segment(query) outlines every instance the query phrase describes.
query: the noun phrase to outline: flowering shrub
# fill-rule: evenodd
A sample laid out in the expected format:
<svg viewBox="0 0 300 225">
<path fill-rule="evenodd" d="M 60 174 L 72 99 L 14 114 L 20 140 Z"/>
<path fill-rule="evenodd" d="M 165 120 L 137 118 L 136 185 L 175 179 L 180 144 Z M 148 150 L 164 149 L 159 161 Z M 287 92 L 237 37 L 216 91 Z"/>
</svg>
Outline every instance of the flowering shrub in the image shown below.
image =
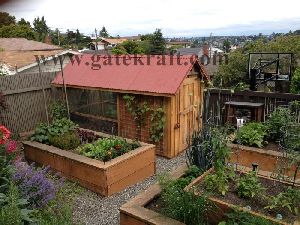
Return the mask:
<svg viewBox="0 0 300 225">
<path fill-rule="evenodd" d="M 17 148 L 17 141 L 13 140 L 9 140 L 7 143 L 6 148 L 6 152 L 7 154 L 11 154 L 15 153 L 15 152 Z"/>
<path fill-rule="evenodd" d="M 12 171 L 12 161 L 14 161 L 16 156 L 15 151 L 17 147 L 15 142 L 11 140 L 10 139 L 11 134 L 9 130 L 5 127 L 1 125 L 0 126 L 0 193 L 3 192 L 7 191 L 8 186 L 10 177 L 11 177 Z"/>
<path fill-rule="evenodd" d="M 36 208 L 40 208 L 48 204 L 49 201 L 55 198 L 56 193 L 58 189 L 53 181 L 48 178 L 49 172 L 49 166 L 42 169 L 35 169 L 33 164 L 29 165 L 23 162 L 17 162 L 16 165 L 16 171 L 13 177 L 13 180 L 18 186 L 22 196 L 27 199 L 32 207 Z"/>
<path fill-rule="evenodd" d="M 9 139 L 11 135 L 10 131 L 4 126 L 2 125 L 0 125 L 0 145 L 4 145 Z"/>
</svg>

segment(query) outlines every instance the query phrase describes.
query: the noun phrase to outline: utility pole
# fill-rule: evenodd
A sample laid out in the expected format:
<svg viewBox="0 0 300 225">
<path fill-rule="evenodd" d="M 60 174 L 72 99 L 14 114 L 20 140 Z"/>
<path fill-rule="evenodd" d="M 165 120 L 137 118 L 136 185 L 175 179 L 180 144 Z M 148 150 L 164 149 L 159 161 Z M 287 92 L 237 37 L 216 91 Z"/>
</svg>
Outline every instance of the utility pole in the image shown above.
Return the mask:
<svg viewBox="0 0 300 225">
<path fill-rule="evenodd" d="M 57 30 L 57 36 L 59 45 L 59 47 L 61 43 L 60 42 L 60 32 L 58 28 Z"/>
<path fill-rule="evenodd" d="M 97 29 L 95 27 L 95 38 L 96 36 L 95 43 L 96 43 L 95 48 L 95 54 L 98 50 L 98 43 L 97 39 L 98 39 Z"/>
<path fill-rule="evenodd" d="M 211 56 L 212 44 L 212 33 L 210 33 L 209 47 L 209 58 L 213 57 Z"/>
</svg>

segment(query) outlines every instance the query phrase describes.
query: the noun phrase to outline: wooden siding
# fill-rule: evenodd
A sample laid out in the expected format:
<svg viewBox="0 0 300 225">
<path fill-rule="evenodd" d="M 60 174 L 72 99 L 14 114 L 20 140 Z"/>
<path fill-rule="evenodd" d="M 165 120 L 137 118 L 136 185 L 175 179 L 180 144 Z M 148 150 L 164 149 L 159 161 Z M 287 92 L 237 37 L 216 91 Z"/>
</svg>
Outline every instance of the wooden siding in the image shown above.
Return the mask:
<svg viewBox="0 0 300 225">
<path fill-rule="evenodd" d="M 193 131 L 201 127 L 201 119 L 202 115 L 200 113 L 202 108 L 203 102 L 203 97 L 204 83 L 200 81 L 200 79 L 196 77 L 190 77 L 185 79 L 175 96 L 171 98 L 167 105 L 167 114 L 169 115 L 167 125 L 168 123 L 168 128 L 167 135 L 169 140 L 168 143 L 168 157 L 170 158 L 174 157 L 183 151 L 187 148 L 189 138 L 190 138 Z"/>
</svg>

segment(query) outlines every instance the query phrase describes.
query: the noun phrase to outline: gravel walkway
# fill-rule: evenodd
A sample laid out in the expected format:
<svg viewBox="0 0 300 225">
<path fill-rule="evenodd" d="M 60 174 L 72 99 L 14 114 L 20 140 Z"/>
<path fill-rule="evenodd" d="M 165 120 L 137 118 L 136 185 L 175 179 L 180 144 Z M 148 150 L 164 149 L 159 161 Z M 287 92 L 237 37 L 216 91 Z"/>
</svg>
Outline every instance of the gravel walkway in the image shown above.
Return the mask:
<svg viewBox="0 0 300 225">
<path fill-rule="evenodd" d="M 127 201 L 135 196 L 140 192 L 146 189 L 157 181 L 155 176 L 153 176 L 137 184 L 128 188 L 121 192 L 109 197 L 103 197 L 85 189 L 83 193 L 78 197 L 75 203 L 74 210 L 74 216 L 75 220 L 87 225 L 119 225 L 119 210 L 120 206 L 127 202 Z M 157 170 L 158 174 L 165 172 L 169 172 L 175 169 L 179 166 L 185 163 L 185 154 L 183 153 L 173 159 L 166 159 L 161 157 L 157 157 Z"/>
</svg>

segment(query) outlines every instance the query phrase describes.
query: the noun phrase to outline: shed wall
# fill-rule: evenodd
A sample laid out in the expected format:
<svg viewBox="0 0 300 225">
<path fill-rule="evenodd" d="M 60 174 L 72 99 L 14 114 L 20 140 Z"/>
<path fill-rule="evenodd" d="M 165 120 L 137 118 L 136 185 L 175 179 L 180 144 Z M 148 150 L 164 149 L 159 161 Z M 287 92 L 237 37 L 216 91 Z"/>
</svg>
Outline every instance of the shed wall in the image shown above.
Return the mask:
<svg viewBox="0 0 300 225">
<path fill-rule="evenodd" d="M 154 109 L 163 106 L 166 114 L 166 119 L 164 135 L 161 141 L 156 146 L 156 154 L 169 158 L 173 158 L 186 149 L 188 145 L 188 137 L 190 137 L 194 130 L 198 129 L 201 125 L 201 113 L 203 105 L 203 96 L 204 84 L 196 75 L 185 79 L 174 97 L 147 96 L 143 95 L 135 95 L 140 101 L 144 101 L 148 103 L 150 107 Z M 126 137 L 132 139 L 138 139 L 144 142 L 151 143 L 150 138 L 150 130 L 151 124 L 150 117 L 150 113 L 148 113 L 147 118 L 146 125 L 139 130 L 132 116 L 126 107 L 123 98 L 124 94 L 118 94 L 118 104 L 119 108 L 118 110 L 119 136 Z"/>
<path fill-rule="evenodd" d="M 151 125 L 150 118 L 150 111 L 147 115 L 146 124 L 139 130 L 132 116 L 126 107 L 123 98 L 126 94 L 118 94 L 118 122 L 119 126 L 118 128 L 119 132 L 119 136 L 125 137 L 131 139 L 137 139 L 144 142 L 151 143 L 150 136 L 150 129 Z M 166 108 L 166 102 L 170 101 L 170 98 L 159 96 L 134 95 L 136 99 L 141 102 L 147 102 L 151 109 L 155 109 L 159 107 Z M 156 144 L 156 154 L 168 157 L 166 153 L 167 149 L 166 140 L 165 134 L 160 142 Z M 165 129 L 166 131 L 166 126 Z"/>
</svg>

